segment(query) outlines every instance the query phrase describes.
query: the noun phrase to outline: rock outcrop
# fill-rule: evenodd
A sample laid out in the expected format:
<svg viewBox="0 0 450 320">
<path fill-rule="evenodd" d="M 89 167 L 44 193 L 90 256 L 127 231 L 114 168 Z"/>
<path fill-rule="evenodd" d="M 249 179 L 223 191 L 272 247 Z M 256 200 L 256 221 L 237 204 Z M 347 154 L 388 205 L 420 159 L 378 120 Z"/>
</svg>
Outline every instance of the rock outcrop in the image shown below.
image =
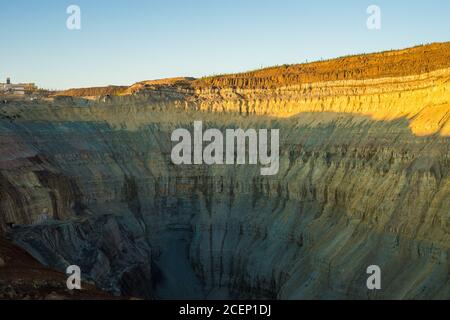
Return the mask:
<svg viewBox="0 0 450 320">
<path fill-rule="evenodd" d="M 409 50 L 335 60 L 333 70 L 329 62 L 290 68 L 294 70 L 314 70 L 304 79 L 283 74 L 280 70 L 262 80 L 258 75 L 230 76 L 226 78 L 140 83 L 123 96 L 109 96 L 91 100 L 74 97 L 59 98 L 49 102 L 41 101 L 14 103 L 0 109 L 0 227 L 3 232 L 14 222 L 13 239 L 42 263 L 60 270 L 71 264 L 79 264 L 85 277 L 111 293 L 150 298 L 164 298 L 397 299 L 449 298 L 450 200 L 450 44 L 438 44 Z M 280 172 L 274 177 L 261 177 L 258 166 L 208 166 L 204 165 L 176 166 L 171 163 L 171 132 L 178 128 L 190 128 L 197 119 L 209 128 L 280 128 Z M 368 291 L 366 268 L 378 264 L 383 272 L 383 290 Z"/>
</svg>

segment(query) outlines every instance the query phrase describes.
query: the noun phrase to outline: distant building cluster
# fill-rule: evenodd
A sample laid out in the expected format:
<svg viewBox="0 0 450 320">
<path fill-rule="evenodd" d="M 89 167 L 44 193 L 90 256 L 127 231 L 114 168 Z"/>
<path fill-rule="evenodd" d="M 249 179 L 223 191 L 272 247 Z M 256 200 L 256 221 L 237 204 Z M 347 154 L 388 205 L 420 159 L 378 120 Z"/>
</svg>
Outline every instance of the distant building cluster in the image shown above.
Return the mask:
<svg viewBox="0 0 450 320">
<path fill-rule="evenodd" d="M 7 78 L 5 83 L 0 83 L 0 94 L 2 94 L 18 96 L 30 95 L 34 93 L 38 90 L 37 86 L 33 83 L 23 83 L 15 84 L 11 83 L 11 79 Z"/>
</svg>

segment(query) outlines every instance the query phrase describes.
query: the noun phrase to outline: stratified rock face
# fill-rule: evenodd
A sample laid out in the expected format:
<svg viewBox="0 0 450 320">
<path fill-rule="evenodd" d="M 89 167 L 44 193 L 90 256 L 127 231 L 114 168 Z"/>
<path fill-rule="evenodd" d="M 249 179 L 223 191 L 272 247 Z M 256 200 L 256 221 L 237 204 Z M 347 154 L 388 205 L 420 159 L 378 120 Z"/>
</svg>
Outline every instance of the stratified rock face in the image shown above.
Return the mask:
<svg viewBox="0 0 450 320">
<path fill-rule="evenodd" d="M 271 88 L 223 87 L 220 81 L 209 89 L 197 83 L 157 87 L 140 85 L 140 93 L 122 97 L 109 97 L 95 101 L 61 97 L 52 102 L 39 102 L 8 105 L 0 110 L 0 227 L 5 231 L 7 222 L 20 225 L 13 233 L 15 241 L 43 263 L 63 271 L 67 265 L 78 264 L 87 278 L 95 281 L 98 286 L 117 294 L 155 298 L 258 298 L 303 299 L 322 298 L 367 299 L 450 298 L 449 266 L 450 230 L 450 60 L 441 59 L 438 68 L 427 68 L 428 61 L 421 56 L 419 73 L 384 75 L 382 67 L 366 63 L 376 71 L 366 79 L 357 77 Z M 171 133 L 178 128 L 192 129 L 193 121 L 201 121 L 206 128 L 257 128 L 280 129 L 280 170 L 277 175 L 262 177 L 258 166 L 242 165 L 208 166 L 204 165 L 176 166 L 171 163 Z M 382 291 L 368 291 L 366 268 L 376 264 L 382 269 Z M 438 48 L 447 55 L 450 44 Z"/>
</svg>

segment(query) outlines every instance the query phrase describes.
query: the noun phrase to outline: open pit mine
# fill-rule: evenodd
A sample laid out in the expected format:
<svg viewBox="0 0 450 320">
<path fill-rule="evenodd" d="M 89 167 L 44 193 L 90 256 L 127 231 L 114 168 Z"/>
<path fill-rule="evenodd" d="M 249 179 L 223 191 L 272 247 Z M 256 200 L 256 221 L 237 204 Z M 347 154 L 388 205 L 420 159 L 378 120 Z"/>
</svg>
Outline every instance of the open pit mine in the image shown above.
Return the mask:
<svg viewBox="0 0 450 320">
<path fill-rule="evenodd" d="M 348 57 L 299 65 L 287 65 L 245 73 L 196 79 L 184 78 L 140 82 L 128 87 L 89 88 L 69 90 L 46 99 L 3 101 L 0 105 L 0 235 L 2 243 L 28 254 L 44 269 L 63 273 L 70 264 L 80 266 L 83 279 L 109 295 L 157 299 L 450 299 L 450 43 L 439 43 L 404 50 Z M 230 128 L 279 130 L 279 169 L 276 175 L 260 175 L 261 165 L 210 165 L 204 164 L 176 165 L 171 161 L 172 133 L 179 128 L 191 129 L 196 121 L 201 121 L 205 130 L 215 128 L 223 132 Z M 0 289 L 16 290 L 2 275 L 16 261 L 0 249 Z M 367 285 L 369 266 L 379 266 L 381 273 L 381 290 L 370 290 Z M 32 277 L 22 264 L 23 276 Z"/>
</svg>

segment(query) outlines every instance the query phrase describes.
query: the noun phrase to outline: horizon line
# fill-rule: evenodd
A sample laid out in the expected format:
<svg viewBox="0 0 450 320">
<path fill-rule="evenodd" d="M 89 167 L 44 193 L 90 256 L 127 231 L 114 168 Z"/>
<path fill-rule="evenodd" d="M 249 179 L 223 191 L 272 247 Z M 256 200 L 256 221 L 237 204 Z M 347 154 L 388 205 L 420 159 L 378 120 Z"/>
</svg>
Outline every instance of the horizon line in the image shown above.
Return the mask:
<svg viewBox="0 0 450 320">
<path fill-rule="evenodd" d="M 121 87 L 129 87 L 140 82 L 172 79 L 181 78 L 191 78 L 195 80 L 219 77 L 249 73 L 276 68 L 283 66 L 288 66 L 305 65 L 317 63 L 328 62 L 345 58 L 350 57 L 372 55 L 382 54 L 396 52 L 428 46 L 438 45 L 450 43 L 450 41 L 436 41 L 434 42 L 424 43 L 406 47 L 388 49 L 384 50 L 369 52 L 356 52 L 324 59 L 320 58 L 312 59 L 310 62 L 308 58 L 305 62 L 291 63 L 287 63 L 268 66 L 261 66 L 260 68 L 248 69 L 242 71 L 226 73 L 205 75 L 200 77 L 194 77 L 187 75 L 170 76 L 155 78 L 150 78 L 138 80 L 130 84 L 109 84 L 90 86 L 76 86 L 63 89 L 41 87 L 38 85 L 39 89 L 58 92 L 59 91 L 64 91 L 81 89 L 94 88 Z M 28 82 L 21 82 L 16 84 L 32 83 L 38 84 L 38 81 L 33 80 Z M 14 78 L 8 75 L 5 79 L 9 78 L 12 79 Z M 4 83 L 0 81 L 1 85 Z"/>
</svg>

